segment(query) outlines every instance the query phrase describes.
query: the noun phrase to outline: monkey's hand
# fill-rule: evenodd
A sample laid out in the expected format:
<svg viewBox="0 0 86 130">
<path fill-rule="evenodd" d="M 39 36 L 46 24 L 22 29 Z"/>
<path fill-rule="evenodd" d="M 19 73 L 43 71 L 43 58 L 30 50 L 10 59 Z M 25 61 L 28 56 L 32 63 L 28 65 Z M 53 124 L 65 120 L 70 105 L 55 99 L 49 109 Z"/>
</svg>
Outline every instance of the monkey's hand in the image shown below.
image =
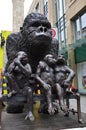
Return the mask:
<svg viewBox="0 0 86 130">
<path fill-rule="evenodd" d="M 17 59 L 15 59 L 14 62 L 15 65 L 18 65 L 22 63 Z"/>
<path fill-rule="evenodd" d="M 69 87 L 70 85 L 70 81 L 68 80 L 64 80 L 63 84 L 65 85 L 63 86 Z"/>
</svg>

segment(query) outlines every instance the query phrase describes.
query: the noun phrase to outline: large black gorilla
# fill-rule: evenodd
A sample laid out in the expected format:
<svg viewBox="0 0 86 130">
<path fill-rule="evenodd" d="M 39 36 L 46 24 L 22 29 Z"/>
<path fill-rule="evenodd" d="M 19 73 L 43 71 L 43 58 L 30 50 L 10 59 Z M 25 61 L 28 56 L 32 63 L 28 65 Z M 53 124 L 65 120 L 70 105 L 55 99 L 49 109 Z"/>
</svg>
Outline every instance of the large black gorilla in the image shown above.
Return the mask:
<svg viewBox="0 0 86 130">
<path fill-rule="evenodd" d="M 57 55 L 58 51 L 58 41 L 56 39 L 52 39 L 52 36 L 51 25 L 47 18 L 42 14 L 38 13 L 32 13 L 28 15 L 27 16 L 24 21 L 23 25 L 20 29 L 20 31 L 16 33 L 12 33 L 12 34 L 8 36 L 6 44 L 6 49 L 8 60 L 8 62 L 6 66 L 6 71 L 9 65 L 13 60 L 14 59 L 17 52 L 22 51 L 26 52 L 29 56 L 29 62 L 31 65 L 33 73 L 36 71 L 36 67 L 37 67 L 39 61 L 43 59 L 46 54 L 52 53 Z"/>
</svg>

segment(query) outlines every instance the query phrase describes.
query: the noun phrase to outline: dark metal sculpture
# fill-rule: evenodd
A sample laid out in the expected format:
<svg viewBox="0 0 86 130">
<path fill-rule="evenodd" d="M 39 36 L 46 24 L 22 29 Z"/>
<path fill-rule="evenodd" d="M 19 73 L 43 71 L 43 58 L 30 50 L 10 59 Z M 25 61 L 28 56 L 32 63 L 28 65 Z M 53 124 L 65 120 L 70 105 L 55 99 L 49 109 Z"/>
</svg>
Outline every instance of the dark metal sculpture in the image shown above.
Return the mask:
<svg viewBox="0 0 86 130">
<path fill-rule="evenodd" d="M 16 55 L 19 51 L 23 51 L 29 56 L 29 60 L 28 61 L 30 64 L 32 71 L 32 73 L 35 73 L 36 71 L 37 66 L 40 60 L 42 60 L 46 54 L 50 53 L 54 53 L 56 56 L 58 53 L 58 41 L 56 39 L 52 39 L 52 36 L 51 25 L 47 18 L 42 14 L 38 13 L 32 13 L 28 15 L 27 15 L 24 21 L 23 25 L 20 29 L 20 31 L 16 33 L 12 33 L 12 34 L 8 36 L 6 43 L 6 50 L 8 61 L 6 65 L 5 72 L 8 72 L 9 66 L 12 62 L 13 64 Z M 11 108 L 11 106 L 10 105 L 9 108 L 9 112 Z M 13 86 L 15 86 L 15 84 L 13 81 Z M 12 109 L 13 111 L 13 106 Z M 20 81 L 21 83 L 21 80 Z M 23 80 L 22 81 L 23 83 Z"/>
<path fill-rule="evenodd" d="M 70 86 L 72 85 L 72 81 L 75 75 L 75 72 L 66 65 L 66 61 L 63 55 L 59 55 L 57 59 L 57 63 L 56 61 L 54 69 L 55 81 L 55 88 L 58 96 L 60 108 L 65 112 L 67 111 L 66 108 L 66 107 L 63 101 L 64 97 L 64 96 L 68 91 L 68 93 L 72 93 L 71 87 Z"/>
<path fill-rule="evenodd" d="M 72 83 L 72 79 L 73 79 L 75 75 L 74 71 L 67 66 L 66 63 L 65 59 L 63 55 L 59 55 L 57 58 L 54 56 L 50 54 L 49 54 L 45 56 L 44 60 L 40 62 L 37 69 L 37 74 L 40 75 L 36 77 L 37 79 L 41 84 L 44 88 L 46 91 L 46 88 L 48 92 L 48 89 L 50 92 L 47 93 L 48 101 L 48 105 L 50 100 L 50 104 L 52 104 L 51 96 L 52 94 L 56 94 L 57 95 L 57 99 L 59 99 L 59 104 L 61 109 L 65 112 L 67 112 L 67 111 L 66 107 L 67 108 L 64 103 L 63 101 L 64 99 L 64 94 L 67 92 L 73 93 L 72 92 L 70 89 L 71 89 L 70 87 Z M 51 109 L 53 110 L 53 104 Z M 50 90 L 49 89 L 48 86 L 50 87 Z"/>
<path fill-rule="evenodd" d="M 6 75 L 8 81 L 8 85 L 10 89 L 10 91 L 8 95 L 9 99 L 10 98 L 14 95 L 18 94 L 22 94 L 22 95 L 26 96 L 27 103 L 28 107 L 28 113 L 26 117 L 24 118 L 27 119 L 34 120 L 33 111 L 33 99 L 32 90 L 29 83 L 29 79 L 32 73 L 31 67 L 30 66 L 28 62 L 28 57 L 26 53 L 22 51 L 19 51 L 16 55 L 16 56 L 11 64 L 9 65 Z"/>
<path fill-rule="evenodd" d="M 75 73 L 65 64 L 65 60 L 63 56 L 58 56 L 58 42 L 57 40 L 52 38 L 51 24 L 50 23 L 46 17 L 42 14 L 38 13 L 30 13 L 25 19 L 23 25 L 20 29 L 20 31 L 16 33 L 12 33 L 12 34 L 8 36 L 6 44 L 6 49 L 8 61 L 6 65 L 5 71 L 8 81 L 9 86 L 11 90 L 12 91 L 8 94 L 9 98 L 18 93 L 22 92 L 27 98 L 28 107 L 28 111 L 29 111 L 25 119 L 27 119 L 34 120 L 33 109 L 33 101 L 32 88 L 34 84 L 31 85 L 29 81 L 31 74 L 37 74 L 34 81 L 36 80 L 44 91 L 45 95 L 47 99 L 48 109 L 48 113 L 50 114 L 54 114 L 56 109 L 53 106 L 52 100 L 53 90 L 56 91 L 56 95 L 58 96 L 60 106 L 61 108 L 65 105 L 62 102 L 64 94 L 64 92 L 67 93 L 72 93 L 70 90 L 70 86 L 74 77 Z M 80 108 L 80 98 L 81 97 L 77 96 L 77 100 L 78 111 Z M 79 112 L 79 120 L 81 119 L 80 110 Z M 24 91 L 26 93 L 23 93 L 23 89 Z M 69 104 L 69 100 L 68 98 L 68 102 Z M 29 57 L 29 59 L 26 58 Z M 16 56 L 17 53 L 17 58 Z"/>
<path fill-rule="evenodd" d="M 55 62 L 55 60 L 53 56 L 54 55 L 48 54 L 47 54 L 42 61 L 40 61 L 38 66 L 37 69 L 37 73 L 36 78 L 37 82 L 41 85 L 39 86 L 45 89 L 44 90 L 47 100 L 48 106 L 48 111 L 50 115 L 54 114 L 55 112 L 52 102 L 52 88 L 54 85 L 54 75 L 52 67 L 54 62 Z M 39 108 L 42 109 L 44 108 Z"/>
</svg>

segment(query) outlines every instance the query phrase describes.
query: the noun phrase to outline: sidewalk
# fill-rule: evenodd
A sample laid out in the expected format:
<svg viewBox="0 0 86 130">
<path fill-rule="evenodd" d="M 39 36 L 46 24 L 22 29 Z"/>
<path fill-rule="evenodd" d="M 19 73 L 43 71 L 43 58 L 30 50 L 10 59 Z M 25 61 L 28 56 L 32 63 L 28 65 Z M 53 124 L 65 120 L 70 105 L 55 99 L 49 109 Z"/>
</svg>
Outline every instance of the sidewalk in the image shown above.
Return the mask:
<svg viewBox="0 0 86 130">
<path fill-rule="evenodd" d="M 81 112 L 86 113 L 86 106 L 85 108 L 86 100 L 86 96 L 84 95 L 79 96 L 81 97 L 80 102 L 81 100 Z M 76 100 L 75 99 L 71 99 L 70 102 L 70 106 L 76 109 L 77 107 Z"/>
<path fill-rule="evenodd" d="M 84 108 L 85 104 L 86 100 L 85 102 L 86 96 L 81 96 L 81 104 L 82 118 L 84 122 L 83 124 L 78 123 L 77 118 L 77 114 L 73 115 L 74 114 L 70 113 L 69 117 L 65 117 L 63 112 L 62 111 L 57 114 L 56 114 L 52 116 L 51 116 L 47 114 L 40 114 L 38 113 L 38 109 L 39 105 L 37 103 L 34 105 L 34 109 L 35 121 L 32 122 L 28 120 L 24 120 L 26 113 L 26 112 L 18 114 L 9 114 L 5 112 L 7 111 L 3 111 L 2 114 L 2 126 L 3 130 L 25 130 L 23 129 L 28 130 L 33 130 L 31 129 L 36 130 L 86 130 L 86 108 Z M 75 99 L 71 99 L 71 103 L 70 105 L 75 109 L 77 105 L 76 106 L 76 101 Z"/>
</svg>

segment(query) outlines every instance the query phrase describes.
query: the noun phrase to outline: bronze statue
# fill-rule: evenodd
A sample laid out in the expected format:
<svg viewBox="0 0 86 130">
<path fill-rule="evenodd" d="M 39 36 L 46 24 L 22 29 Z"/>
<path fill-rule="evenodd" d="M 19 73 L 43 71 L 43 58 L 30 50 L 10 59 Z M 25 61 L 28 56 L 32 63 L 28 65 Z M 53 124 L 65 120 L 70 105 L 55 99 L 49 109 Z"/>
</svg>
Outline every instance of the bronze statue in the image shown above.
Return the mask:
<svg viewBox="0 0 86 130">
<path fill-rule="evenodd" d="M 24 118 L 27 119 L 34 120 L 33 109 L 33 96 L 31 87 L 29 83 L 29 79 L 32 73 L 32 71 L 29 63 L 28 62 L 28 57 L 26 53 L 22 51 L 19 51 L 16 55 L 16 56 L 13 61 L 9 66 L 7 70 L 6 76 L 8 81 L 8 85 L 10 89 L 10 91 L 8 95 L 8 97 L 10 97 L 17 94 L 18 92 L 18 94 L 20 93 L 26 96 L 27 103 L 28 107 L 28 113 L 26 117 Z"/>
<path fill-rule="evenodd" d="M 71 83 L 73 78 L 75 74 L 65 63 L 65 60 L 63 56 L 58 56 L 58 41 L 52 37 L 51 25 L 47 18 L 43 14 L 37 13 L 32 13 L 28 15 L 27 15 L 21 28 L 20 27 L 20 31 L 16 33 L 12 33 L 12 34 L 8 36 L 6 43 L 6 50 L 8 61 L 6 65 L 5 71 L 6 77 L 7 75 L 8 83 L 10 88 L 10 92 L 8 95 L 9 99 L 10 98 L 19 93 L 21 93 L 25 95 L 27 99 L 28 107 L 28 113 L 25 119 L 27 119 L 34 120 L 33 109 L 33 94 L 32 90 L 33 84 L 31 86 L 30 82 L 29 78 L 30 78 L 32 74 L 37 74 L 35 79 L 40 85 L 45 94 L 46 99 L 47 97 L 48 111 L 50 114 L 54 114 L 55 110 L 53 106 L 52 100 L 53 88 L 59 98 L 60 107 L 63 107 L 64 104 L 62 103 L 63 97 L 65 92 L 71 93 L 70 88 Z M 77 99 L 77 103 L 79 101 L 80 103 L 80 97 L 78 101 Z M 19 107 L 16 104 L 17 108 Z M 79 107 L 80 109 L 80 105 L 78 105 Z"/>
<path fill-rule="evenodd" d="M 51 67 L 55 61 L 52 60 L 56 60 L 52 57 L 54 56 L 50 54 L 47 54 L 44 58 L 44 60 L 40 61 L 38 67 L 37 68 L 37 72 L 36 79 L 42 88 L 44 88 L 44 91 L 47 99 L 48 107 L 48 113 L 51 115 L 55 113 L 55 112 L 52 102 L 52 95 L 51 91 L 54 84 L 54 76 L 53 69 Z"/>
<path fill-rule="evenodd" d="M 68 93 L 72 93 L 71 87 L 70 86 L 72 85 L 72 81 L 75 75 L 74 71 L 71 69 L 66 65 L 66 61 L 63 55 L 59 55 L 57 59 L 57 63 L 56 61 L 54 70 L 55 80 L 55 88 L 59 99 L 59 103 L 60 107 L 63 111 L 66 111 L 66 107 L 63 101 L 64 97 L 64 93 L 65 95 L 68 91 Z"/>
<path fill-rule="evenodd" d="M 13 33 L 8 36 L 6 43 L 6 50 L 8 61 L 5 68 L 5 72 L 7 71 L 9 66 L 13 61 L 16 55 L 19 51 L 24 51 L 29 57 L 29 61 L 28 61 L 31 66 L 32 70 L 32 73 L 36 73 L 36 69 L 39 62 L 41 60 L 45 57 L 44 56 L 50 52 L 50 53 L 54 53 L 56 56 L 58 53 L 58 41 L 56 39 L 52 39 L 52 36 L 51 25 L 46 16 L 42 14 L 38 13 L 32 13 L 28 15 L 27 15 L 21 28 L 19 32 Z M 13 111 L 13 108 L 12 109 Z"/>
<path fill-rule="evenodd" d="M 51 24 L 50 23 L 45 15 L 38 13 L 32 13 L 28 15 L 27 15 L 21 28 L 19 32 L 13 33 L 8 36 L 6 43 L 6 50 L 8 61 L 5 68 L 5 74 L 9 67 L 9 66 L 13 61 L 16 55 L 19 51 L 24 51 L 29 57 L 29 61 L 28 61 L 32 69 L 32 73 L 36 73 L 36 69 L 39 62 L 39 61 L 43 59 L 45 55 L 49 53 L 53 53 L 57 55 L 58 51 L 58 41 L 53 39 L 52 38 Z M 13 108 L 10 107 L 11 110 L 13 110 Z"/>
</svg>

